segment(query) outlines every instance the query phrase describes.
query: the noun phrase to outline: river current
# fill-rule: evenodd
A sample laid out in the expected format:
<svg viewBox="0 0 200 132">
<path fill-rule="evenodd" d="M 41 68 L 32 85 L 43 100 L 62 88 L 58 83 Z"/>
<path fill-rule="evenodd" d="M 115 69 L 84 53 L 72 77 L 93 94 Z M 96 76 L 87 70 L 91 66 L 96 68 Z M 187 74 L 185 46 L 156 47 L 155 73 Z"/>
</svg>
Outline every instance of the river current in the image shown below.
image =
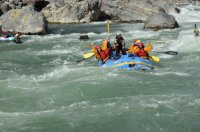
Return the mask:
<svg viewBox="0 0 200 132">
<path fill-rule="evenodd" d="M 42 36 L 35 35 L 31 36 L 22 36 L 23 43 L 19 45 L 7 42 L 0 42 L 0 131 L 3 132 L 147 132 L 199 132 L 200 128 L 200 45 L 200 37 L 195 37 L 193 31 L 195 23 L 200 27 L 200 7 L 188 6 L 181 9 L 181 14 L 174 14 L 181 28 L 171 30 L 167 29 L 158 31 L 143 29 L 143 23 L 136 24 L 124 23 L 119 24 L 111 23 L 110 28 L 110 33 L 111 43 L 113 43 L 115 35 L 121 33 L 125 40 L 127 48 L 134 39 L 141 39 L 145 44 L 151 42 L 154 47 L 154 51 L 177 51 L 179 55 L 170 55 L 163 53 L 159 53 L 151 52 L 150 54 L 161 58 L 160 63 L 156 65 L 152 71 L 132 71 L 120 69 L 99 67 L 95 58 L 93 57 L 78 63 L 76 61 L 83 58 L 83 54 L 91 52 L 90 44 L 94 42 L 101 44 L 102 40 L 107 37 L 106 22 L 97 22 L 85 24 L 71 24 L 49 25 L 50 30 L 50 34 Z M 84 41 L 79 41 L 79 36 L 83 34 L 89 35 L 90 40 Z"/>
</svg>

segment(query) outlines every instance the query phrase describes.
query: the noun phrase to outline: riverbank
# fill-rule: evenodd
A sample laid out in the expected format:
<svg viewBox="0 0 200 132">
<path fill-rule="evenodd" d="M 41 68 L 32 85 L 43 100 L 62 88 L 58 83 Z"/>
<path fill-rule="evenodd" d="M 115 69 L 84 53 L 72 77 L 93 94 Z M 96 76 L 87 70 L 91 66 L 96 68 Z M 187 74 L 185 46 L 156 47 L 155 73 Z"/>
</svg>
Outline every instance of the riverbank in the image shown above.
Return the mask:
<svg viewBox="0 0 200 132">
<path fill-rule="evenodd" d="M 113 21 L 128 22 L 144 22 L 148 17 L 154 13 L 171 13 L 173 12 L 180 13 L 179 7 L 191 4 L 195 5 L 199 5 L 199 1 L 182 0 L 176 1 L 178 0 L 156 0 L 156 2 L 152 0 L 80 0 L 74 1 L 70 0 L 68 1 L 56 0 L 58 1 L 52 0 L 37 0 L 29 1 L 27 0 L 19 1 L 8 0 L 0 3 L 1 7 L 0 10 L 0 15 L 5 13 L 12 9 L 20 9 L 24 7 L 30 5 L 34 6 L 35 10 L 39 12 L 42 12 L 49 23 L 80 23 L 98 21 L 103 21 L 109 19 Z"/>
</svg>

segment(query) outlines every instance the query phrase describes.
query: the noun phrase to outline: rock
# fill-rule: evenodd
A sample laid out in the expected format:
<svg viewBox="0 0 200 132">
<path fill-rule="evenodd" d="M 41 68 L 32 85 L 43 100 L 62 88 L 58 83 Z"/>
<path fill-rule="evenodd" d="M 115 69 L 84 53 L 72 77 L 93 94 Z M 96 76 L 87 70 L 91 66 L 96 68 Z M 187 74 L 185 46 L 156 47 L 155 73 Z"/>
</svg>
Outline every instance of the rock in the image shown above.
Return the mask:
<svg viewBox="0 0 200 132">
<path fill-rule="evenodd" d="M 82 35 L 78 38 L 81 40 L 85 40 L 89 39 L 88 35 Z"/>
<path fill-rule="evenodd" d="M 3 15 L 3 12 L 0 8 L 0 16 Z"/>
<path fill-rule="evenodd" d="M 179 8 L 175 8 L 176 13 L 180 13 L 181 11 Z"/>
<path fill-rule="evenodd" d="M 8 4 L 4 3 L 3 3 L 0 8 L 2 9 L 0 10 L 4 13 L 10 10 L 11 8 Z"/>
<path fill-rule="evenodd" d="M 2 26 L 2 30 L 6 32 L 11 32 L 15 31 L 16 32 L 20 32 L 26 34 L 46 34 L 48 31 L 48 27 L 47 22 L 43 14 L 43 13 L 35 11 L 33 7 L 29 6 L 28 7 L 24 7 L 21 9 L 13 9 L 9 11 L 1 16 Z"/>
<path fill-rule="evenodd" d="M 112 0 L 106 1 L 108 0 L 102 0 L 102 4 L 101 9 L 103 12 L 104 10 L 106 14 L 112 18 L 119 21 L 126 22 L 141 22 L 145 21 L 148 17 L 150 15 L 153 13 L 156 13 L 165 12 L 164 7 L 163 9 L 161 5 L 155 5 L 157 4 L 153 1 L 147 0 L 149 1 L 141 0 L 116 0 L 110 1 Z"/>
<path fill-rule="evenodd" d="M 178 28 L 179 26 L 177 22 L 174 17 L 174 16 L 168 14 L 162 13 L 157 13 L 155 14 L 154 14 L 150 16 L 147 19 L 144 23 L 144 28 L 148 28 L 156 30 L 163 29 L 171 29 Z"/>
<path fill-rule="evenodd" d="M 16 6 L 14 5 L 10 5 L 11 9 L 16 9 Z"/>
<path fill-rule="evenodd" d="M 49 22 L 52 23 L 74 23 L 85 22 L 98 21 L 102 19 L 103 17 L 104 21 L 106 17 L 105 13 L 100 10 L 101 5 L 99 1 L 100 0 L 77 0 L 77 2 L 71 3 L 65 3 L 63 7 L 63 4 L 56 2 L 51 3 L 43 9 L 44 14 Z"/>
</svg>

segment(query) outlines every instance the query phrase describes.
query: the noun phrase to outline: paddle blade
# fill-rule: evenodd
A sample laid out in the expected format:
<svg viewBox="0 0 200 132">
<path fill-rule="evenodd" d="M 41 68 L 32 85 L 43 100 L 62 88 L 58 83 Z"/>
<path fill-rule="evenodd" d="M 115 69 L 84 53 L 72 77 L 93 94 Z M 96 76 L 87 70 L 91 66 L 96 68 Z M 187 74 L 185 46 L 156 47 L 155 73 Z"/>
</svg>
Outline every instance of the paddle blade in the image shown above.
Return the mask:
<svg viewBox="0 0 200 132">
<path fill-rule="evenodd" d="M 85 60 L 86 59 L 91 57 L 95 54 L 93 53 L 87 53 L 83 55 L 85 57 L 81 59 L 76 61 L 78 63 Z"/>
<path fill-rule="evenodd" d="M 95 54 L 93 53 L 87 53 L 85 54 L 84 55 L 84 59 L 86 59 L 91 57 Z"/>
<path fill-rule="evenodd" d="M 150 58 L 151 60 L 156 62 L 160 62 L 160 58 L 156 56 L 150 56 Z"/>
<path fill-rule="evenodd" d="M 165 53 L 171 55 L 177 55 L 179 53 L 175 51 L 167 51 L 163 53 Z"/>
</svg>

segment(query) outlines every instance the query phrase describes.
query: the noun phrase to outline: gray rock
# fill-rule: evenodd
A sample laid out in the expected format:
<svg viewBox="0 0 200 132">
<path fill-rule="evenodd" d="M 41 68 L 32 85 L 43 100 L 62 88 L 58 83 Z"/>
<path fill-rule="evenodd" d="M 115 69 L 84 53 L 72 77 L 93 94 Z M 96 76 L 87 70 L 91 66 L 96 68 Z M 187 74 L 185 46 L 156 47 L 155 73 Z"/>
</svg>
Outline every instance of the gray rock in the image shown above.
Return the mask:
<svg viewBox="0 0 200 132">
<path fill-rule="evenodd" d="M 2 3 L 1 7 L 0 7 L 2 12 L 4 13 L 10 10 L 11 8 L 8 4 L 4 3 Z"/>
<path fill-rule="evenodd" d="M 175 8 L 175 12 L 178 13 L 182 12 L 181 11 L 179 8 Z"/>
<path fill-rule="evenodd" d="M 18 5 L 21 9 L 23 5 L 23 3 L 22 2 L 18 2 Z"/>
<path fill-rule="evenodd" d="M 85 40 L 89 39 L 88 35 L 82 35 L 78 38 L 81 40 Z"/>
<path fill-rule="evenodd" d="M 19 2 L 21 2 L 21 0 L 14 0 L 15 5 L 18 5 Z"/>
<path fill-rule="evenodd" d="M 16 6 L 14 5 L 10 5 L 11 9 L 16 9 Z"/>
<path fill-rule="evenodd" d="M 156 30 L 163 29 L 171 29 L 178 28 L 179 26 L 176 20 L 175 20 L 174 16 L 168 14 L 162 13 L 157 13 L 155 14 L 154 14 L 150 16 L 149 17 L 144 23 L 144 28 L 148 28 Z"/>
<path fill-rule="evenodd" d="M 10 31 L 11 32 L 15 31 L 16 32 L 20 32 L 26 34 L 46 34 L 48 31 L 48 27 L 47 22 L 43 14 L 43 13 L 35 11 L 33 7 L 29 6 L 28 7 L 24 7 L 21 9 L 13 9 L 9 11 L 3 15 L 1 16 L 2 26 L 2 30 L 6 32 Z"/>
<path fill-rule="evenodd" d="M 84 22 L 97 21 L 101 19 L 103 17 L 105 17 L 105 15 L 100 9 L 100 5 L 99 0 L 78 0 L 75 4 L 65 3 L 64 7 L 63 5 L 57 2 L 53 3 L 51 3 L 43 9 L 44 14 L 49 22 L 54 23 L 75 23 Z"/>
</svg>

